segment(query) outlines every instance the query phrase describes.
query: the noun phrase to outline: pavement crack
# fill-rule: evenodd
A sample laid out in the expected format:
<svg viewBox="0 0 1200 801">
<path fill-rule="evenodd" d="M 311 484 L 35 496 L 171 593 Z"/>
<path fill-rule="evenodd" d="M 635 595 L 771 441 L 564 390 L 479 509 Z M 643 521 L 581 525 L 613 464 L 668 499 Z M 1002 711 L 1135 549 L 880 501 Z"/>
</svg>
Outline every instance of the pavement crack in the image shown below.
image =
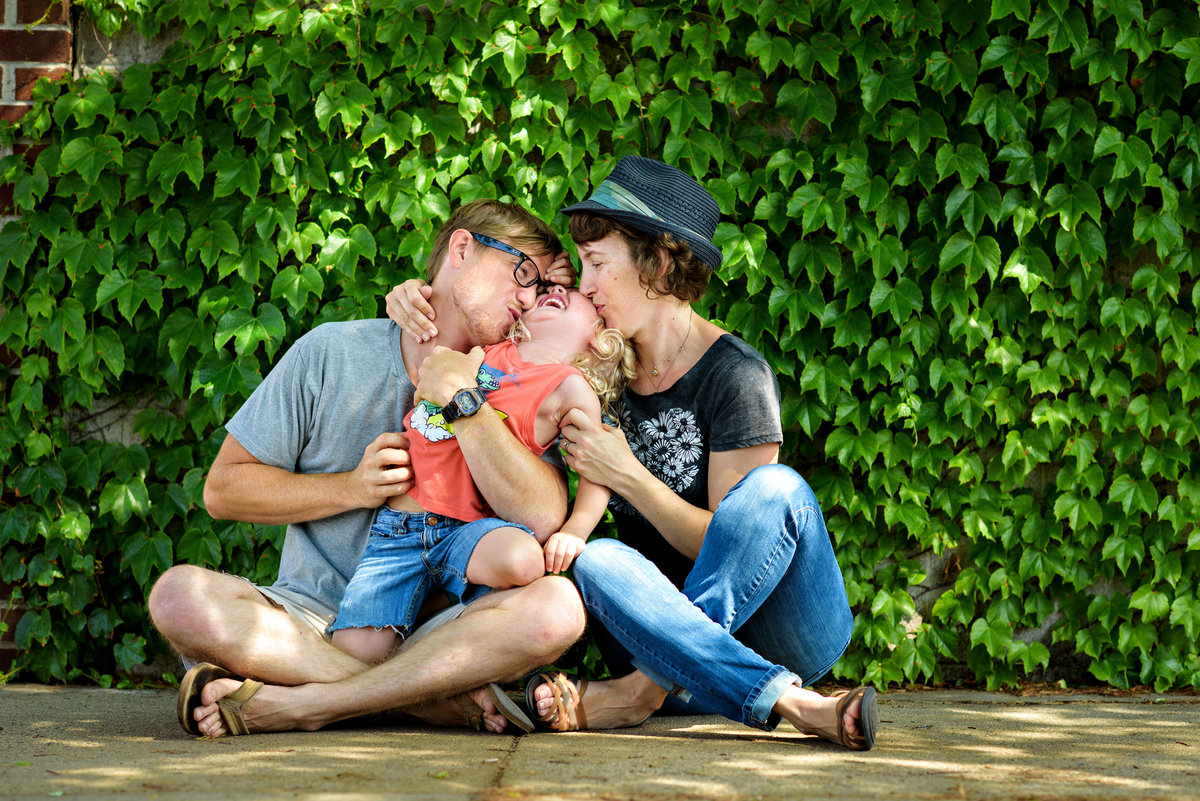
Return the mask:
<svg viewBox="0 0 1200 801">
<path fill-rule="evenodd" d="M 510 736 L 508 747 L 503 749 L 489 749 L 495 752 L 502 753 L 501 757 L 496 758 L 496 768 L 489 786 L 482 789 L 476 797 L 483 801 L 490 801 L 504 797 L 502 789 L 506 772 L 517 749 L 520 740 L 520 736 Z"/>
</svg>

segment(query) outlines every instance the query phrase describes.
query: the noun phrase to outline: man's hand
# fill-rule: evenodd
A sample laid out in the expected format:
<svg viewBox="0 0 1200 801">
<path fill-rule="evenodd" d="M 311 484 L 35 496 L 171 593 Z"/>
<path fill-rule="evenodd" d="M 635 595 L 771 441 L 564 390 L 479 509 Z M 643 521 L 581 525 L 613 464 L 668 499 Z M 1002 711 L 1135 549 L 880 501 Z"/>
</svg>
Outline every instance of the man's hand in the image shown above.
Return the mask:
<svg viewBox="0 0 1200 801">
<path fill-rule="evenodd" d="M 358 466 L 347 475 L 349 491 L 359 508 L 375 508 L 381 505 L 389 498 L 406 493 L 414 486 L 406 434 L 390 432 L 382 434 L 368 445 Z"/>
<path fill-rule="evenodd" d="M 475 347 L 468 353 L 464 354 L 438 345 L 428 357 L 420 365 L 414 401 L 428 400 L 441 407 L 445 407 L 460 389 L 475 387 L 478 373 L 484 358 L 483 348 Z"/>
</svg>

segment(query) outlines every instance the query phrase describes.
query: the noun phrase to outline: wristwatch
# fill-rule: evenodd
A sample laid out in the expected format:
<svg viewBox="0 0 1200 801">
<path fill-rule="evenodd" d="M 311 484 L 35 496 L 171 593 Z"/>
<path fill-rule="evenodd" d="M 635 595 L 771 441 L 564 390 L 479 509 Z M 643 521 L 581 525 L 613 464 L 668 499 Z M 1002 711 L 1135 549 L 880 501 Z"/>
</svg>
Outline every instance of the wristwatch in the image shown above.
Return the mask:
<svg viewBox="0 0 1200 801">
<path fill-rule="evenodd" d="M 454 394 L 451 400 L 442 410 L 442 415 L 445 422 L 452 423 L 460 418 L 474 416 L 486 399 L 482 392 L 477 388 L 463 388 Z"/>
</svg>

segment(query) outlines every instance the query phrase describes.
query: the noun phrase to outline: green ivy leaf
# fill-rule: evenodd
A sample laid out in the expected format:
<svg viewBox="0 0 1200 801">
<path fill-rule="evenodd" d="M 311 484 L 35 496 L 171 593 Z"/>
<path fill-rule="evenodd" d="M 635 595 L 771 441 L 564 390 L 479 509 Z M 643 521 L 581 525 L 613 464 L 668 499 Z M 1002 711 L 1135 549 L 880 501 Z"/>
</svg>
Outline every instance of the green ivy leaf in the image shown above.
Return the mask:
<svg viewBox="0 0 1200 801">
<path fill-rule="evenodd" d="M 200 360 L 193 373 L 191 392 L 202 391 L 216 411 L 222 412 L 224 408 L 224 400 L 228 395 L 238 399 L 246 397 L 262 380 L 257 361 L 250 351 L 238 358 L 231 358 L 225 350 L 218 349 L 205 354 Z"/>
<path fill-rule="evenodd" d="M 211 220 L 209 225 L 201 226 L 194 231 L 187 241 L 187 251 L 189 255 L 198 255 L 205 267 L 212 268 L 216 263 L 221 253 L 234 255 L 238 253 L 241 246 L 240 238 L 235 234 L 231 225 L 223 220 Z"/>
<path fill-rule="evenodd" d="M 891 59 L 886 62 L 881 72 L 871 69 L 867 69 L 861 80 L 863 105 L 866 112 L 874 116 L 886 105 L 898 100 L 916 101 L 916 92 L 912 71 L 898 59 Z"/>
<path fill-rule="evenodd" d="M 990 20 L 997 20 L 1012 15 L 1025 22 L 1029 22 L 1031 13 L 1031 0 L 992 0 Z"/>
<path fill-rule="evenodd" d="M 164 302 L 162 286 L 162 280 L 155 274 L 145 270 L 138 270 L 131 279 L 116 271 L 111 272 L 101 281 L 96 297 L 97 310 L 115 297 L 120 315 L 132 322 L 139 307 L 144 303 L 157 314 L 161 311 Z"/>
<path fill-rule="evenodd" d="M 110 120 L 115 114 L 115 101 L 107 81 L 112 79 L 100 74 L 94 74 L 80 84 L 71 87 L 69 92 L 62 95 L 54 105 L 53 117 L 56 123 L 61 127 L 67 126 L 69 118 L 73 117 L 76 124 L 81 131 L 91 127 L 98 116 Z"/>
<path fill-rule="evenodd" d="M 341 229 L 336 229 L 330 232 L 321 251 L 319 258 L 320 265 L 327 271 L 335 269 L 347 276 L 353 275 L 361 257 L 371 261 L 375 258 L 377 251 L 375 239 L 367 228 L 360 224 L 355 224 L 347 233 Z"/>
<path fill-rule="evenodd" d="M 944 96 L 959 87 L 969 94 L 973 92 L 978 77 L 979 67 L 974 55 L 967 51 L 958 50 L 951 53 L 937 52 L 933 53 L 928 60 L 925 83 Z"/>
<path fill-rule="evenodd" d="M 120 166 L 123 162 L 123 149 L 120 142 L 114 137 L 106 135 L 99 135 L 92 137 L 80 137 L 68 142 L 62 151 L 62 169 L 76 171 L 89 183 L 96 183 L 101 172 L 113 164 Z"/>
<path fill-rule="evenodd" d="M 249 198 L 257 198 L 262 172 L 261 168 L 254 159 L 248 158 L 239 148 L 231 153 L 222 152 L 215 155 L 209 165 L 209 171 L 215 173 L 214 197 L 218 198 L 230 195 L 235 191 L 240 191 Z"/>
<path fill-rule="evenodd" d="M 990 169 L 984 153 L 978 146 L 968 143 L 956 145 L 948 143 L 939 147 L 936 156 L 936 165 L 939 182 L 952 174 L 957 174 L 964 185 L 969 188 L 973 186 L 977 180 L 988 176 Z"/>
<path fill-rule="evenodd" d="M 175 362 L 182 362 L 190 349 L 196 351 L 196 355 L 202 355 L 212 348 L 212 340 L 209 334 L 210 329 L 203 324 L 190 308 L 179 308 L 172 312 L 163 323 L 159 333 L 159 348 L 165 343 L 171 360 Z"/>
<path fill-rule="evenodd" d="M 264 348 L 268 357 L 271 358 L 282 342 L 285 331 L 285 324 L 281 312 L 272 303 L 261 303 L 256 317 L 243 309 L 234 309 L 222 316 L 218 323 L 214 343 L 217 348 L 223 347 L 230 338 L 234 338 L 236 354 L 240 357 L 253 352 L 260 343 L 265 343 Z"/>
<path fill-rule="evenodd" d="M 112 269 L 114 262 L 114 252 L 109 243 L 95 232 L 88 236 L 74 231 L 64 231 L 54 242 L 50 250 L 50 265 L 62 263 L 68 275 L 72 280 L 76 280 L 93 271 L 104 272 Z"/>
<path fill-rule="evenodd" d="M 172 191 L 177 177 L 181 174 L 187 174 L 197 189 L 201 186 L 204 170 L 202 147 L 199 138 L 193 135 L 181 145 L 174 142 L 166 142 L 158 148 L 150 159 L 147 169 L 147 180 L 157 180 L 163 191 Z"/>
<path fill-rule="evenodd" d="M 118 524 L 125 525 L 134 515 L 145 518 L 149 511 L 149 494 L 143 479 L 139 474 L 122 481 L 114 479 L 107 482 L 100 496 L 99 509 L 101 514 L 110 514 Z"/>
<path fill-rule="evenodd" d="M 1101 221 L 1101 208 L 1099 196 L 1094 188 L 1088 182 L 1079 182 L 1069 188 L 1064 184 L 1057 184 L 1048 191 L 1046 201 L 1049 216 L 1058 215 L 1065 230 L 1074 230 L 1078 225 L 1080 220 L 1085 214 L 1098 223 Z"/>
<path fill-rule="evenodd" d="M 653 116 L 666 118 L 671 124 L 672 130 L 676 132 L 689 131 L 694 121 L 706 128 L 711 126 L 713 118 L 712 101 L 703 91 L 697 89 L 686 93 L 669 90 L 660 93 L 651 101 L 649 111 Z"/>
<path fill-rule="evenodd" d="M 164 571 L 171 566 L 173 559 L 173 548 L 171 540 L 163 533 L 159 532 L 149 536 L 133 536 L 127 539 L 122 550 L 123 559 L 132 572 L 135 580 L 142 585 L 146 585 L 153 573 Z"/>
<path fill-rule="evenodd" d="M 972 283 L 986 273 L 994 280 L 999 272 L 1001 255 L 999 246 L 995 239 L 987 235 L 973 238 L 961 232 L 952 236 L 942 250 L 939 260 L 939 266 L 944 271 L 960 265 L 965 268 L 968 283 Z"/>
</svg>

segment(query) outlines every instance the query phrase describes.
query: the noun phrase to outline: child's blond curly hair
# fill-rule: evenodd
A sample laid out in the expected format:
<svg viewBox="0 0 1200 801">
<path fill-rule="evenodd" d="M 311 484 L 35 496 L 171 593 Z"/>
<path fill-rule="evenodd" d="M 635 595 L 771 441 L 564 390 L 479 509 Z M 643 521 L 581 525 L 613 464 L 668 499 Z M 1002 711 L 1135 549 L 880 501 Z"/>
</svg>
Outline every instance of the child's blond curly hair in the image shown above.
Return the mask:
<svg viewBox="0 0 1200 801">
<path fill-rule="evenodd" d="M 599 398 L 603 414 L 612 418 L 617 418 L 615 411 L 616 403 L 627 385 L 634 379 L 636 372 L 635 354 L 626 337 L 617 329 L 603 327 L 602 321 L 596 320 L 596 333 L 587 352 L 576 354 L 568 364 L 580 370 Z M 528 330 L 522 320 L 516 320 L 509 332 L 508 339 L 516 344 L 531 338 Z"/>
</svg>

